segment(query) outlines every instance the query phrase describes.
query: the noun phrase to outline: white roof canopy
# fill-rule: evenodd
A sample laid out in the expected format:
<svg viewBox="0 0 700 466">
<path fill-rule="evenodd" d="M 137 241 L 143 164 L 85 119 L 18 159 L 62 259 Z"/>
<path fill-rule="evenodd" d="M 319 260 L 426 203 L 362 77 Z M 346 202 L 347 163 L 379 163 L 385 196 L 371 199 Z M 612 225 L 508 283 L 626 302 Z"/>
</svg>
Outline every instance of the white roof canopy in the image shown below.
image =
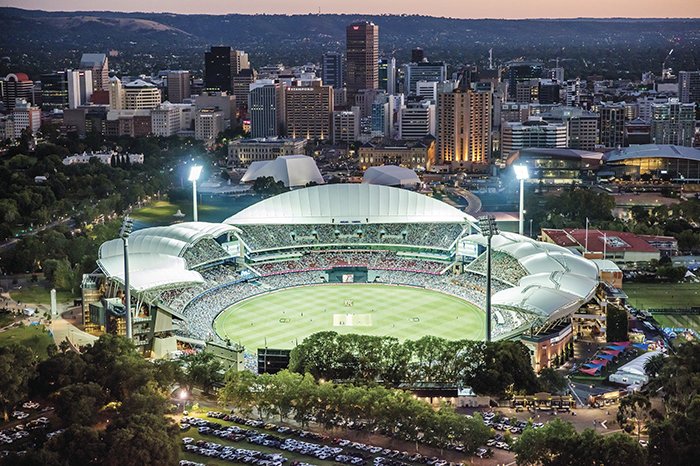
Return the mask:
<svg viewBox="0 0 700 466">
<path fill-rule="evenodd" d="M 477 222 L 474 218 L 447 204 L 422 194 L 398 188 L 366 184 L 332 184 L 321 186 L 315 186 L 284 193 L 264 200 L 226 219 L 225 223 L 232 225 L 261 224 L 327 224 L 358 223 L 454 223 Z"/>
<path fill-rule="evenodd" d="M 566 292 L 579 297 L 585 301 L 590 300 L 595 293 L 597 285 L 597 281 L 588 277 L 566 272 L 551 272 L 549 273 L 542 273 L 526 276 L 520 279 L 519 285 L 525 287 L 533 285 L 554 289 Z"/>
<path fill-rule="evenodd" d="M 523 311 L 537 316 L 545 320 L 556 320 L 573 312 L 579 308 L 583 301 L 578 297 L 566 292 L 537 285 L 531 285 L 529 286 L 520 286 L 503 290 L 493 295 L 492 304 L 512 308 L 516 308 Z"/>
</svg>

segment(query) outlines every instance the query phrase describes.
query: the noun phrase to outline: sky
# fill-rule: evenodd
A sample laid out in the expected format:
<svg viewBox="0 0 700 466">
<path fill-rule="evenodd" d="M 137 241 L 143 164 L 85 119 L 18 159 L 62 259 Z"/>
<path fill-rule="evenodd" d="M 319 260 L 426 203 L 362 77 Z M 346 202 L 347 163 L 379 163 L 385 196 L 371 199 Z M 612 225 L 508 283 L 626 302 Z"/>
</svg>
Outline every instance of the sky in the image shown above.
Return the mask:
<svg viewBox="0 0 700 466">
<path fill-rule="evenodd" d="M 417 14 L 463 18 L 546 18 L 599 17 L 685 17 L 700 18 L 700 0 L 588 0 L 575 2 L 544 0 L 499 0 L 495 1 L 461 0 L 345 0 L 195 0 L 120 0 L 116 2 L 96 2 L 92 0 L 0 0 L 0 6 L 8 6 L 56 11 L 96 10 L 164 12 L 210 14 L 241 13 L 245 14 L 266 13 L 298 14 L 317 13 L 320 7 L 321 13 L 398 14 Z"/>
</svg>

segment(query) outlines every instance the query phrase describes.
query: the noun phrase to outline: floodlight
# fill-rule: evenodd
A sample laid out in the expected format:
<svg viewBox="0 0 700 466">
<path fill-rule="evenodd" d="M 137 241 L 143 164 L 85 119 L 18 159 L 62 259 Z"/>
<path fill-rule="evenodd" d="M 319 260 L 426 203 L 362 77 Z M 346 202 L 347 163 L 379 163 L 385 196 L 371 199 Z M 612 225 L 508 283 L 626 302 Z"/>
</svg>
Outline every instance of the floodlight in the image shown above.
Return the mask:
<svg viewBox="0 0 700 466">
<path fill-rule="evenodd" d="M 202 170 L 202 166 L 198 165 L 196 165 L 191 167 L 189 174 L 188 181 L 197 181 L 199 178 L 201 174 Z"/>
<path fill-rule="evenodd" d="M 512 165 L 516 177 L 518 180 L 522 180 L 529 179 L 529 171 L 527 165 Z"/>
</svg>

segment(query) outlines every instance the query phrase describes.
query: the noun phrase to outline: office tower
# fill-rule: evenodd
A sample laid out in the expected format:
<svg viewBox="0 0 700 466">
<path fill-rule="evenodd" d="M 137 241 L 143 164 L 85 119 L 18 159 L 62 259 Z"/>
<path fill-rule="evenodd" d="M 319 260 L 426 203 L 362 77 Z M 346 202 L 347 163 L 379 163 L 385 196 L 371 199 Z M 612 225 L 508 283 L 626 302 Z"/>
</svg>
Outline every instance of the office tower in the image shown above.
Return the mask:
<svg viewBox="0 0 700 466">
<path fill-rule="evenodd" d="M 379 60 L 378 76 L 379 82 L 379 89 L 385 90 L 387 94 L 392 95 L 396 93 L 396 59 L 392 57 L 390 58 L 384 58 Z"/>
<path fill-rule="evenodd" d="M 523 81 L 528 81 L 532 79 L 539 79 L 542 77 L 543 67 L 541 63 L 535 62 L 512 61 L 512 62 L 507 63 L 506 79 L 508 83 L 508 89 L 510 99 L 516 99 L 517 83 Z"/>
<path fill-rule="evenodd" d="M 564 81 L 564 68 L 558 66 L 549 70 L 549 75 L 550 79 L 554 80 L 560 83 Z"/>
<path fill-rule="evenodd" d="M 404 90 L 408 95 L 415 94 L 416 90 L 416 84 L 418 81 L 437 82 L 444 82 L 447 78 L 446 64 L 443 62 L 420 62 L 418 63 L 412 63 L 404 65 L 404 81 L 405 85 Z"/>
<path fill-rule="evenodd" d="M 681 103 L 695 103 L 700 104 L 700 71 L 680 71 L 678 77 L 678 95 Z"/>
<path fill-rule="evenodd" d="M 568 138 L 566 147 L 573 149 L 592 151 L 594 150 L 597 142 L 598 120 L 598 115 L 592 112 L 587 111 L 579 107 L 553 106 L 550 110 L 539 115 L 543 120 L 549 123 L 564 123 L 567 127 Z M 529 117 L 522 120 L 527 121 Z"/>
<path fill-rule="evenodd" d="M 564 84 L 564 102 L 566 106 L 579 106 L 581 102 L 581 92 L 582 84 L 579 78 L 574 79 L 566 81 Z"/>
<path fill-rule="evenodd" d="M 237 74 L 233 76 L 233 95 L 236 99 L 236 105 L 242 109 L 247 109 L 248 101 L 248 94 L 250 90 L 250 86 L 257 78 L 256 70 L 248 68 L 249 69 L 243 69 Z"/>
<path fill-rule="evenodd" d="M 647 96 L 643 97 L 639 97 L 636 102 L 637 106 L 637 118 L 638 118 L 647 122 L 650 123 L 652 119 L 652 104 L 662 104 L 668 102 L 668 97 L 663 96 L 659 97 L 655 96 Z"/>
<path fill-rule="evenodd" d="M 434 104 L 428 101 L 424 100 L 417 102 L 410 102 L 400 109 L 398 119 L 399 132 L 397 137 L 402 140 L 421 140 L 429 136 L 435 136 L 436 117 L 435 113 L 436 109 Z"/>
<path fill-rule="evenodd" d="M 429 100 L 436 103 L 437 98 L 437 94 L 438 82 L 421 81 L 416 82 L 416 90 L 415 95 L 420 98 Z"/>
<path fill-rule="evenodd" d="M 58 110 L 62 110 L 68 106 L 68 86 L 65 71 L 58 71 L 60 72 L 41 74 L 41 108 L 46 111 Z"/>
<path fill-rule="evenodd" d="M 607 102 L 599 105 L 599 128 L 600 144 L 608 148 L 614 148 L 623 147 L 624 139 L 625 103 L 617 103 Z"/>
<path fill-rule="evenodd" d="M 236 53 L 237 51 L 233 50 L 228 46 L 212 46 L 209 51 L 205 53 L 204 82 L 206 90 L 214 90 L 232 92 L 232 77 L 239 72 L 238 66 L 241 58 Z"/>
<path fill-rule="evenodd" d="M 539 100 L 539 79 L 529 79 L 527 80 L 521 80 L 516 82 L 516 92 L 515 101 L 518 103 L 537 103 Z"/>
<path fill-rule="evenodd" d="M 123 107 L 123 88 L 122 83 L 120 79 L 116 77 L 110 78 L 109 91 L 110 109 L 115 110 L 121 110 Z"/>
<path fill-rule="evenodd" d="M 251 68 L 248 54 L 244 51 L 236 50 L 232 50 L 232 71 L 234 75 L 239 73 L 243 70 Z"/>
<path fill-rule="evenodd" d="M 343 87 L 343 57 L 341 53 L 337 52 L 325 52 L 322 57 L 322 75 L 321 75 L 323 84 L 332 86 L 337 89 Z"/>
<path fill-rule="evenodd" d="M 109 89 L 109 70 L 108 59 L 105 54 L 95 53 L 86 53 L 82 55 L 80 62 L 80 69 L 89 70 L 91 71 L 92 81 L 92 87 L 93 91 Z"/>
<path fill-rule="evenodd" d="M 625 122 L 624 129 L 624 138 L 625 146 L 648 144 L 651 144 L 651 124 L 647 121 L 638 118 L 634 120 Z"/>
<path fill-rule="evenodd" d="M 269 79 L 258 80 L 250 85 L 250 89 L 248 97 L 248 112 L 251 123 L 251 138 L 264 138 L 283 135 L 285 133 L 284 124 L 285 112 L 284 85 Z"/>
<path fill-rule="evenodd" d="M 349 111 L 333 111 L 333 144 L 342 144 L 340 143 L 350 144 L 358 140 L 360 135 L 360 108 L 355 106 Z"/>
<path fill-rule="evenodd" d="M 9 113 L 14 109 L 17 99 L 23 99 L 29 102 L 34 102 L 33 94 L 34 92 L 34 85 L 33 81 L 29 79 L 28 75 L 24 73 L 10 73 L 5 78 L 2 84 L 3 94 L 3 100 L 6 109 Z"/>
<path fill-rule="evenodd" d="M 33 135 L 39 131 L 41 122 L 41 110 L 24 99 L 16 99 L 15 105 L 12 113 L 14 138 L 20 138 L 25 130 L 29 130 Z"/>
<path fill-rule="evenodd" d="M 224 116 L 222 111 L 211 108 L 204 108 L 196 111 L 195 120 L 195 139 L 203 141 L 207 144 L 212 144 L 216 138 L 224 129 Z"/>
<path fill-rule="evenodd" d="M 68 87 L 69 108 L 74 109 L 82 105 L 88 104 L 92 95 L 94 82 L 91 70 L 66 70 L 66 76 Z"/>
<path fill-rule="evenodd" d="M 449 164 L 463 168 L 473 168 L 473 164 L 484 166 L 488 164 L 491 155 L 490 130 L 492 107 L 492 92 L 475 91 L 470 89 L 456 89 L 451 92 L 439 93 L 436 110 L 437 118 L 437 157 L 441 164 Z"/>
<path fill-rule="evenodd" d="M 168 101 L 172 103 L 182 103 L 184 99 L 188 99 L 191 95 L 190 72 L 185 70 L 172 70 L 168 72 L 167 77 Z"/>
<path fill-rule="evenodd" d="M 507 122 L 502 125 L 501 130 L 501 157 L 506 158 L 516 151 L 525 148 L 565 148 L 567 143 L 567 128 L 565 124 L 561 123 L 548 123 L 537 117 L 533 117 L 525 123 L 512 122 L 512 123 Z"/>
<path fill-rule="evenodd" d="M 666 103 L 656 104 L 652 104 L 651 135 L 653 143 L 658 144 L 666 144 L 686 146 L 691 147 L 693 142 L 695 123 L 695 103 L 681 103 L 677 98 L 672 98 Z"/>
<path fill-rule="evenodd" d="M 369 22 L 357 22 L 346 27 L 346 86 L 348 90 L 348 100 L 353 103 L 355 94 L 362 89 L 378 89 L 378 52 L 379 26 Z"/>
<path fill-rule="evenodd" d="M 208 92 L 204 92 L 195 98 L 195 109 L 197 110 L 209 108 L 221 111 L 223 116 L 223 120 L 224 130 L 237 125 L 237 107 L 235 97 L 225 92 L 210 91 Z"/>
<path fill-rule="evenodd" d="M 554 80 L 548 79 L 543 79 L 539 81 L 538 98 L 539 103 L 547 105 L 550 104 L 557 104 L 561 102 L 560 96 L 560 92 L 561 88 L 559 82 Z"/>
<path fill-rule="evenodd" d="M 333 87 L 322 84 L 320 80 L 315 80 L 303 86 L 293 86 L 285 89 L 285 122 L 288 136 L 295 138 L 304 138 L 308 140 L 324 140 L 332 138 L 331 123 L 333 108 Z"/>
<path fill-rule="evenodd" d="M 161 103 L 161 94 L 159 89 L 152 84 L 137 78 L 137 80 L 124 84 L 122 89 L 123 97 L 123 109 L 128 110 L 147 110 L 157 108 Z"/>
<path fill-rule="evenodd" d="M 411 50 L 411 62 L 414 63 L 419 63 L 423 61 L 425 57 L 423 48 L 417 47 Z"/>
</svg>

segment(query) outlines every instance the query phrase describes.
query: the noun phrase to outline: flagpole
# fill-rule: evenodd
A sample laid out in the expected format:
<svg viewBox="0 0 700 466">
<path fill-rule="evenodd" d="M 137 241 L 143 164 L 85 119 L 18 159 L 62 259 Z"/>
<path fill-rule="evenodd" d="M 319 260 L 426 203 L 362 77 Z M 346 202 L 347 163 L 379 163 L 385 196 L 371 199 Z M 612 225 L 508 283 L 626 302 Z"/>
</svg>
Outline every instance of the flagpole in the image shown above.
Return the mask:
<svg viewBox="0 0 700 466">
<path fill-rule="evenodd" d="M 585 253 L 588 254 L 588 238 L 589 224 L 589 220 L 587 216 L 586 218 L 585 239 Z"/>
</svg>

